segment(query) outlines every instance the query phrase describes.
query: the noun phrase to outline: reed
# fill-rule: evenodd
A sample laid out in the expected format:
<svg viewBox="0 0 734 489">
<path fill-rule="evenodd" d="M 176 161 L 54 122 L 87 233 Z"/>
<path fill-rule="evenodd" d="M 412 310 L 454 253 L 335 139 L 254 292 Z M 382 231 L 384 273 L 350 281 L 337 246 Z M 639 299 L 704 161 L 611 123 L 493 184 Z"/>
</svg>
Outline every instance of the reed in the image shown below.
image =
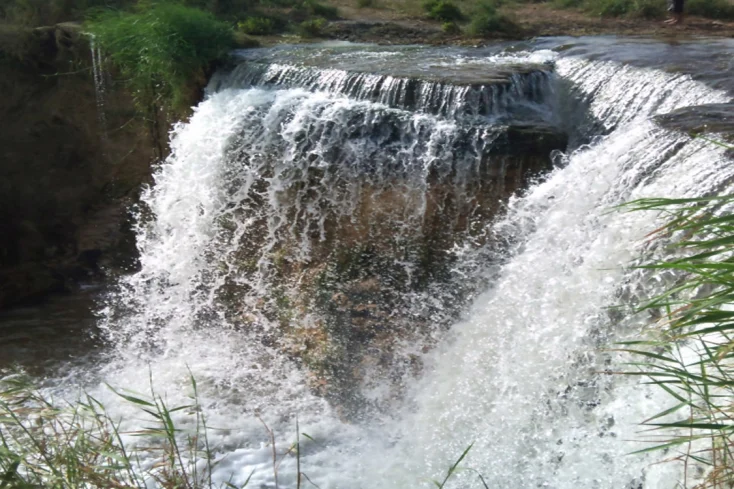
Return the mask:
<svg viewBox="0 0 734 489">
<path fill-rule="evenodd" d="M 139 489 L 154 486 L 164 488 L 186 489 L 243 488 L 248 484 L 236 486 L 229 482 L 218 484 L 213 481 L 212 474 L 217 464 L 208 436 L 210 429 L 200 405 L 196 382 L 192 375 L 190 381 L 193 393 L 190 404 L 171 407 L 151 388 L 150 396 L 114 391 L 121 399 L 139 408 L 141 415 L 152 421 L 151 426 L 132 432 L 122 432 L 120 421 L 113 418 L 99 401 L 88 394 L 83 394 L 75 402 L 59 403 L 34 387 L 32 381 L 20 371 L 0 378 L 0 489 L 18 489 L 33 488 L 74 489 L 84 487 Z M 175 415 L 183 414 L 190 428 L 184 429 L 173 420 Z"/>
<path fill-rule="evenodd" d="M 670 217 L 668 224 L 651 234 L 649 239 L 667 243 L 670 258 L 641 267 L 672 278 L 664 290 L 645 302 L 639 309 L 659 318 L 651 329 L 651 338 L 622 343 L 622 349 L 633 354 L 634 359 L 627 374 L 641 376 L 670 396 L 672 406 L 643 421 L 645 438 L 651 445 L 642 451 L 665 451 L 667 460 L 682 462 L 684 467 L 684 485 L 693 479 L 692 466 L 705 474 L 695 487 L 730 487 L 734 480 L 734 213 L 734 194 L 694 199 L 647 199 L 631 202 L 625 207 L 630 210 L 664 212 Z"/>
</svg>

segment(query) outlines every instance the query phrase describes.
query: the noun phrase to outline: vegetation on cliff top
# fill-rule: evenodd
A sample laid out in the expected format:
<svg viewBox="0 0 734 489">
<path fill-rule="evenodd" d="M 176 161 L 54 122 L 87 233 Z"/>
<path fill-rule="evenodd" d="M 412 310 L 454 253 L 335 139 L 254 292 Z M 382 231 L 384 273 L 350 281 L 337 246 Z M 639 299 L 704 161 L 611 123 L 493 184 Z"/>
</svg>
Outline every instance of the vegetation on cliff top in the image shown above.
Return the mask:
<svg viewBox="0 0 734 489">
<path fill-rule="evenodd" d="M 216 19 L 212 13 L 174 3 L 160 3 L 135 12 L 106 11 L 94 17 L 86 26 L 106 55 L 120 70 L 134 94 L 138 105 L 145 109 L 163 106 L 181 108 L 190 105 L 193 98 L 190 93 L 193 81 L 203 86 L 212 64 L 226 56 L 233 45 L 233 34 L 229 25 Z"/>
</svg>

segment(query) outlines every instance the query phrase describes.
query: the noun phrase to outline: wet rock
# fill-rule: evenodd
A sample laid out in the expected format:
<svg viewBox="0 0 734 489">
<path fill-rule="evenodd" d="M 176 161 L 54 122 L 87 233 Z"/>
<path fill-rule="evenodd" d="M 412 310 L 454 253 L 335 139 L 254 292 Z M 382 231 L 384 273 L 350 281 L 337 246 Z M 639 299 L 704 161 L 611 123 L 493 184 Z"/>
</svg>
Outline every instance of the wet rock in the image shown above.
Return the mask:
<svg viewBox="0 0 734 489">
<path fill-rule="evenodd" d="M 720 104 L 710 104 L 686 107 L 678 109 L 669 113 L 660 115 L 656 117 L 656 121 L 664 127 L 694 135 L 714 133 L 721 134 L 728 138 L 730 141 L 734 141 L 734 103 L 724 103 Z"/>
<path fill-rule="evenodd" d="M 544 123 L 522 124 L 516 123 L 509 125 L 489 154 L 518 155 L 531 155 L 541 159 L 547 163 L 551 160 L 547 157 L 555 150 L 565 150 L 568 144 L 569 138 L 567 133 L 559 128 Z"/>
<path fill-rule="evenodd" d="M 7 304 L 13 304 L 34 299 L 53 291 L 58 292 L 65 290 L 65 285 L 64 277 L 51 268 L 38 263 L 28 263 L 9 268 L 0 270 L 0 305 Z"/>
<path fill-rule="evenodd" d="M 91 66 L 90 48 L 78 25 L 62 24 L 32 29 L 0 30 L 0 118 L 8 122 L 0 133 L 0 232 L 0 308 L 39 297 L 45 293 L 59 290 L 107 270 L 129 266 L 134 259 L 134 242 L 126 207 L 135 200 L 140 185 L 149 179 L 155 159 L 149 128 L 137 116 L 131 96 L 116 83 L 112 74 L 108 77 L 103 108 L 107 127 L 102 126 Z"/>
</svg>

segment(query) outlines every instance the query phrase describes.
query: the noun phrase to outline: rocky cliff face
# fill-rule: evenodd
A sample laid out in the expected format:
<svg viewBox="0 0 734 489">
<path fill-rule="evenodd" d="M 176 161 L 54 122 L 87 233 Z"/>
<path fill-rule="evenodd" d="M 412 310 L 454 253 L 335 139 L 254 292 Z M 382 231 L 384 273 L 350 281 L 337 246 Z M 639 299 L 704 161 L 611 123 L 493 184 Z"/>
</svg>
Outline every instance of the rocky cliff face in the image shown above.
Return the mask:
<svg viewBox="0 0 734 489">
<path fill-rule="evenodd" d="M 140 186 L 149 179 L 153 163 L 160 157 L 158 141 L 166 138 L 153 138 L 148 123 L 135 111 L 132 96 L 106 75 L 104 101 L 96 93 L 89 42 L 74 24 L 28 30 L 0 28 L 0 163 L 0 308 L 39 297 L 46 293 L 71 287 L 74 283 L 113 269 L 134 266 L 134 245 L 127 208 L 136 199 Z"/>
</svg>

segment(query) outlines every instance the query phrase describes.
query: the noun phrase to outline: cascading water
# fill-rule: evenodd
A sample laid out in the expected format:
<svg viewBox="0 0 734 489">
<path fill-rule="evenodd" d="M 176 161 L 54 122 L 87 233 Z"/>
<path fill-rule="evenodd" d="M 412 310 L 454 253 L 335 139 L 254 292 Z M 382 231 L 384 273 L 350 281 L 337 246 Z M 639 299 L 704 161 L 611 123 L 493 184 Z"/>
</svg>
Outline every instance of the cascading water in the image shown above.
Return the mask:
<svg viewBox="0 0 734 489">
<path fill-rule="evenodd" d="M 273 488 L 268 439 L 255 413 L 274 429 L 283 453 L 292 441 L 296 414 L 308 440 L 302 439 L 302 470 L 321 488 L 415 488 L 441 476 L 470 443 L 475 443 L 463 465 L 476 469 L 491 488 L 669 488 L 681 477 L 674 465 L 651 466 L 652 458 L 624 455 L 635 448 L 636 424 L 665 405 L 664 397 L 629 378 L 607 374 L 621 363 L 620 356 L 600 349 L 639 333 L 646 318 L 609 311 L 609 306 L 634 304 L 649 277 L 629 267 L 641 258 L 643 237 L 657 225 L 649 215 L 609 212 L 614 206 L 642 196 L 698 196 L 726 188 L 734 174 L 721 149 L 657 127 L 651 116 L 684 106 L 729 100 L 729 96 L 684 76 L 568 57 L 536 69 L 538 53 L 515 53 L 505 58 L 535 74 L 461 85 L 410 82 L 407 76 L 370 75 L 279 65 L 246 67 L 218 75 L 190 121 L 174 130 L 171 155 L 143 197 L 139 217 L 140 272 L 123 279 L 104 307 L 102 323 L 113 348 L 85 384 L 103 381 L 137 391 L 147 391 L 147 373 L 172 404 L 185 400 L 189 369 L 197 377 L 211 426 L 222 427 L 211 435 L 222 460 L 214 477 L 242 484 L 254 469 L 252 485 Z M 562 89 L 584 105 L 590 143 L 553 157 L 557 168 L 534 167 L 510 150 L 522 120 L 532 120 L 534 137 L 551 139 Z M 351 292 L 370 298 L 345 328 L 340 307 Z M 112 393 L 100 388 L 94 394 L 133 428 L 137 423 Z M 372 275 L 352 277 L 354 250 L 379 264 Z M 295 460 L 287 457 L 280 468 L 280 486 L 294 485 Z M 535 175 L 541 176 L 528 190 L 511 198 L 500 218 L 497 203 Z M 475 472 L 458 473 L 452 487 L 483 487 Z M 370 356 L 355 350 L 361 342 L 391 358 L 370 363 Z M 503 55 L 469 60 L 475 66 L 503 65 Z M 322 335 L 325 360 L 313 353 L 312 338 Z M 339 379 L 328 360 L 335 357 L 348 375 Z M 422 273 L 424 263 L 441 269 L 441 273 Z M 306 297 L 298 293 L 306 284 L 317 289 Z M 330 395 L 329 386 L 341 382 L 340 395 Z M 366 316 L 375 331 L 358 329 Z M 368 284 L 378 283 L 376 295 L 369 296 Z M 379 296 L 387 305 L 369 302 Z"/>
<path fill-rule="evenodd" d="M 90 48 L 92 61 L 93 77 L 95 88 L 95 95 L 97 107 L 97 113 L 103 138 L 107 138 L 107 125 L 105 108 L 106 100 L 106 92 L 105 73 L 103 65 L 103 59 L 101 49 L 96 43 L 94 36 L 90 34 Z"/>
</svg>

